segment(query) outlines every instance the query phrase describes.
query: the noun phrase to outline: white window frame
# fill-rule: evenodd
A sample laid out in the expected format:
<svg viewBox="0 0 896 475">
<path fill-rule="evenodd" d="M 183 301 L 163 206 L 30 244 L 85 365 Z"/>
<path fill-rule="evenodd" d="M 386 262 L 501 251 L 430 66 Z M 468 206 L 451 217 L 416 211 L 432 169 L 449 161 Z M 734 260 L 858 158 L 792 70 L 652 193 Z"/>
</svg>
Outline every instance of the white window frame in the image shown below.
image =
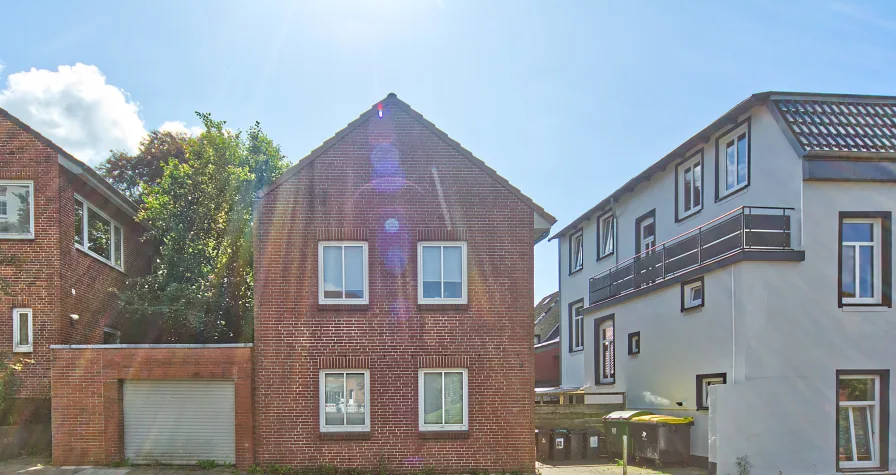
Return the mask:
<svg viewBox="0 0 896 475">
<path fill-rule="evenodd" d="M 724 136 L 719 138 L 717 142 L 719 148 L 718 153 L 718 175 L 719 199 L 723 199 L 729 195 L 748 186 L 750 181 L 751 132 L 749 126 L 751 124 L 747 121 Z M 728 142 L 734 140 L 735 156 L 735 168 L 740 157 L 737 156 L 737 145 L 738 139 L 741 135 L 745 135 L 746 145 L 746 157 L 744 157 L 745 166 L 747 171 L 744 183 L 737 183 L 737 170 L 735 170 L 735 185 L 729 189 L 727 182 L 728 169 L 727 154 Z"/>
<path fill-rule="evenodd" d="M 24 352 L 33 352 L 33 312 L 31 308 L 14 308 L 12 313 L 13 323 L 13 352 L 19 353 Z M 20 345 L 18 341 L 18 337 L 20 329 L 19 324 L 19 315 L 26 312 L 28 316 L 28 337 L 29 345 Z"/>
<path fill-rule="evenodd" d="M 702 289 L 703 285 L 703 281 L 695 281 L 684 286 L 684 294 L 685 298 L 684 307 L 685 309 L 689 309 L 701 306 L 703 302 L 705 295 L 705 290 Z M 693 291 L 697 289 L 699 287 L 702 291 L 700 299 L 694 299 L 693 295 Z"/>
<path fill-rule="evenodd" d="M 467 242 L 463 241 L 418 241 L 417 248 L 417 276 L 418 304 L 468 304 L 468 271 Z M 424 298 L 423 285 L 423 249 L 430 246 L 442 248 L 446 246 L 453 247 L 461 246 L 461 271 L 462 275 L 461 298 Z M 444 253 L 440 250 L 442 259 L 441 264 L 441 280 L 443 287 L 442 295 L 444 295 Z"/>
<path fill-rule="evenodd" d="M 656 219 L 652 216 L 648 216 L 639 222 L 639 227 L 641 242 L 640 244 L 641 248 L 641 253 L 646 253 L 656 248 L 657 243 L 656 232 L 657 232 Z M 648 240 L 644 232 L 646 227 L 651 224 L 654 224 L 654 232 Z M 645 243 L 650 243 L 649 246 Z"/>
<path fill-rule="evenodd" d="M 615 252 L 615 219 L 612 212 L 601 216 L 598 222 L 598 241 L 599 249 L 598 251 L 599 259 L 611 255 Z M 609 244 L 610 249 L 606 250 Z"/>
<path fill-rule="evenodd" d="M 692 158 L 680 164 L 677 169 L 678 190 L 677 203 L 679 220 L 683 219 L 697 213 L 703 209 L 704 200 L 703 197 L 704 190 L 703 183 L 703 176 L 705 168 L 703 165 L 703 155 L 701 150 L 695 154 Z M 691 209 L 685 209 L 685 178 L 688 173 L 690 170 L 691 184 Z M 699 183 L 694 176 L 694 168 L 699 165 L 701 171 Z M 697 206 L 693 206 L 694 196 L 699 195 L 700 204 Z M 699 193 L 694 192 L 699 188 Z"/>
<path fill-rule="evenodd" d="M 466 368 L 426 368 L 418 370 L 418 411 L 419 431 L 426 431 L 463 430 L 468 430 L 468 409 L 469 403 L 468 372 Z M 442 412 L 444 421 L 444 372 L 462 372 L 463 390 L 463 418 L 464 422 L 461 424 L 424 424 L 424 373 L 442 373 Z"/>
<path fill-rule="evenodd" d="M 873 264 L 873 287 L 874 297 L 842 297 L 842 285 L 840 290 L 842 305 L 867 304 L 882 304 L 882 279 L 883 269 L 881 240 L 882 220 L 878 218 L 842 218 L 841 227 L 847 224 L 873 224 L 873 242 L 841 241 L 840 264 L 842 270 L 843 264 L 842 246 L 851 246 L 854 250 L 854 278 L 856 294 L 859 295 L 860 285 L 860 260 L 859 247 L 864 246 L 871 246 L 874 257 Z"/>
<path fill-rule="evenodd" d="M 615 384 L 615 365 L 616 361 L 615 354 L 615 318 L 609 318 L 599 324 L 598 330 L 599 340 L 598 351 L 600 351 L 600 366 L 599 371 L 601 384 Z M 606 364 L 606 358 L 609 353 L 613 353 L 613 375 L 608 377 L 604 377 L 604 372 Z M 613 335 L 612 339 L 605 339 L 604 334 L 604 330 L 608 327 L 613 327 Z"/>
<path fill-rule="evenodd" d="M 584 235 L 583 230 L 580 230 L 570 235 L 570 252 L 569 261 L 570 275 L 583 269 L 584 263 Z"/>
<path fill-rule="evenodd" d="M 34 239 L 35 235 L 35 218 L 34 220 L 35 203 L 34 182 L 31 180 L 5 180 L 0 180 L 0 186 L 10 185 L 11 186 L 20 186 L 24 185 L 29 187 L 30 209 L 30 233 L 8 234 L 0 233 L 0 239 Z"/>
<path fill-rule="evenodd" d="M 848 469 L 857 468 L 878 468 L 881 463 L 879 458 L 880 454 L 880 426 L 881 412 L 880 408 L 881 404 L 881 380 L 879 374 L 855 375 L 849 375 L 840 375 L 839 379 L 873 379 L 875 386 L 875 400 L 871 406 L 872 401 L 839 401 L 839 394 L 837 395 L 838 399 L 838 408 L 867 407 L 872 408 L 868 413 L 869 419 L 869 427 L 873 430 L 872 447 L 872 461 L 839 461 L 839 467 Z M 850 426 L 850 430 L 853 454 L 855 456 L 856 452 L 853 416 L 853 410 L 848 411 Z M 839 436 L 839 412 L 838 415 L 838 438 Z"/>
<path fill-rule="evenodd" d="M 581 315 L 578 310 L 584 309 L 584 302 L 580 302 L 572 306 L 571 310 L 572 312 L 572 326 L 571 330 L 572 346 L 572 351 L 579 351 L 584 349 L 584 315 Z"/>
<path fill-rule="evenodd" d="M 319 426 L 321 432 L 370 432 L 370 377 L 369 370 L 365 369 L 322 369 L 319 373 L 319 416 L 320 422 Z M 365 399 L 364 403 L 365 413 L 365 421 L 364 425 L 352 425 L 330 426 L 326 425 L 326 374 L 343 374 L 344 396 L 348 396 L 345 386 L 347 380 L 345 374 L 358 373 L 364 374 L 365 388 Z"/>
<path fill-rule="evenodd" d="M 74 198 L 80 201 L 82 205 L 81 243 L 74 242 L 74 247 L 84 252 L 102 262 L 114 268 L 124 272 L 126 251 L 125 250 L 124 227 L 110 216 L 92 204 L 82 196 L 75 193 Z M 111 259 L 107 259 L 89 249 L 88 232 L 88 225 L 89 215 L 88 210 L 95 212 L 110 222 L 111 245 L 110 255 Z M 114 242 L 117 238 L 120 255 L 120 264 L 116 264 L 116 247 Z M 73 199 L 73 207 L 76 206 Z"/>
<path fill-rule="evenodd" d="M 702 391 L 702 401 L 703 407 L 708 409 L 710 407 L 709 402 L 709 388 L 715 385 L 726 384 L 726 379 L 722 377 L 707 377 L 701 379 Z"/>
<path fill-rule="evenodd" d="M 334 304 L 364 305 L 369 303 L 369 298 L 368 243 L 365 241 L 319 241 L 318 246 L 318 286 L 319 304 L 325 305 Z M 343 257 L 342 262 L 343 268 L 342 270 L 343 282 L 342 288 L 345 292 L 345 270 L 344 247 L 349 246 L 362 247 L 363 273 L 363 288 L 364 294 L 363 298 L 324 298 L 324 247 L 330 247 L 328 246 L 341 247 Z"/>
</svg>

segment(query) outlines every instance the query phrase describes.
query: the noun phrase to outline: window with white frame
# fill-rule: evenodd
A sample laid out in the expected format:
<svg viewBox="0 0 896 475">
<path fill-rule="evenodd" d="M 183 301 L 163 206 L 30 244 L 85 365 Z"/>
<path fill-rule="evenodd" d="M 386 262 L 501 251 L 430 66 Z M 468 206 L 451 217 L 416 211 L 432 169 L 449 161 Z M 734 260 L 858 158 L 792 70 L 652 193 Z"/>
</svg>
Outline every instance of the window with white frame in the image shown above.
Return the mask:
<svg viewBox="0 0 896 475">
<path fill-rule="evenodd" d="M 881 395 L 884 383 L 888 384 L 888 373 L 882 372 L 875 374 L 858 374 L 852 371 L 838 371 L 837 430 L 838 469 L 855 469 L 859 468 L 872 469 L 881 468 L 883 461 L 880 456 L 881 446 L 888 441 L 888 432 L 885 425 L 890 415 L 882 413 Z"/>
<path fill-rule="evenodd" d="M 703 201 L 702 184 L 703 156 L 701 151 L 687 159 L 676 167 L 677 173 L 677 186 L 678 194 L 677 198 L 678 216 L 679 220 L 699 212 L 702 208 Z"/>
<path fill-rule="evenodd" d="M 318 250 L 319 276 L 319 304 L 368 304 L 368 266 L 367 243 L 358 241 L 331 241 L 329 242 L 319 242 Z"/>
<path fill-rule="evenodd" d="M 468 430 L 468 422 L 467 369 L 420 369 L 419 374 L 419 430 Z"/>
<path fill-rule="evenodd" d="M 320 428 L 321 432 L 342 431 L 370 431 L 369 396 L 369 370 L 321 370 L 320 375 Z"/>
<path fill-rule="evenodd" d="M 34 221 L 34 209 L 33 182 L 20 180 L 2 180 L 0 184 L 0 239 L 26 239 L 34 237 L 33 225 Z"/>
<path fill-rule="evenodd" d="M 584 317 L 582 314 L 582 310 L 584 307 L 584 300 L 580 300 L 570 305 L 570 320 L 572 324 L 570 326 L 570 335 L 571 351 L 578 351 L 584 349 Z"/>
<path fill-rule="evenodd" d="M 681 311 L 704 306 L 704 280 L 702 276 L 695 279 L 683 282 L 682 284 L 681 297 L 682 301 L 681 306 Z"/>
<path fill-rule="evenodd" d="M 467 303 L 467 242 L 418 242 L 418 303 L 436 303 L 463 304 Z"/>
<path fill-rule="evenodd" d="M 697 375 L 697 410 L 709 410 L 709 388 L 715 385 L 727 383 L 727 375 L 724 373 L 719 373 L 715 374 L 707 374 Z"/>
<path fill-rule="evenodd" d="M 124 239 L 123 228 L 107 215 L 87 202 L 82 198 L 76 195 L 74 199 L 74 223 L 75 227 L 74 242 L 75 246 L 96 258 L 118 269 L 123 271 Z"/>
<path fill-rule="evenodd" d="M 596 362 L 598 369 L 597 373 L 599 374 L 598 381 L 601 384 L 611 384 L 615 382 L 615 349 L 614 326 L 614 317 L 604 318 L 598 325 L 598 345 L 599 357 Z"/>
<path fill-rule="evenodd" d="M 841 255 L 840 259 L 841 281 L 840 295 L 842 304 L 846 305 L 855 304 L 881 304 L 882 292 L 881 232 L 882 224 L 881 219 L 869 218 L 842 218 L 841 223 Z"/>
<path fill-rule="evenodd" d="M 599 259 L 613 254 L 615 247 L 615 220 L 612 212 L 600 217 L 599 224 Z"/>
<path fill-rule="evenodd" d="M 749 184 L 750 138 L 750 122 L 747 120 L 738 125 L 735 129 L 716 140 L 717 158 L 717 197 L 722 198 L 736 191 L 745 187 Z"/>
<path fill-rule="evenodd" d="M 13 321 L 13 352 L 33 352 L 33 314 L 31 308 L 15 308 L 12 313 Z"/>
<path fill-rule="evenodd" d="M 583 231 L 579 230 L 570 236 L 569 249 L 570 252 L 569 257 L 569 273 L 572 274 L 582 269 L 584 261 L 584 246 Z"/>
</svg>

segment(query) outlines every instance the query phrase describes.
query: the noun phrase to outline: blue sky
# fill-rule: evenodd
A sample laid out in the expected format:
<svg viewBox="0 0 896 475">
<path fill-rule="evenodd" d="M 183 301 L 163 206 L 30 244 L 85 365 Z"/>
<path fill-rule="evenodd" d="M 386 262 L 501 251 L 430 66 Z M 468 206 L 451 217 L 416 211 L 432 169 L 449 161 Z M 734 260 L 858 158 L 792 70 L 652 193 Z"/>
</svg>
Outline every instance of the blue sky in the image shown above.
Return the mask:
<svg viewBox="0 0 896 475">
<path fill-rule="evenodd" d="M 785 90 L 896 95 L 896 2 L 799 1 L 697 2 L 372 1 L 303 3 L 284 1 L 104 2 L 17 2 L 5 5 L 0 24 L 0 104 L 84 159 L 95 162 L 108 148 L 132 147 L 147 128 L 197 126 L 193 111 L 207 111 L 236 128 L 246 128 L 257 119 L 294 162 L 387 94 L 393 91 L 557 217 L 559 229 L 754 91 Z M 536 245 L 536 298 L 557 289 L 557 242 Z"/>
</svg>

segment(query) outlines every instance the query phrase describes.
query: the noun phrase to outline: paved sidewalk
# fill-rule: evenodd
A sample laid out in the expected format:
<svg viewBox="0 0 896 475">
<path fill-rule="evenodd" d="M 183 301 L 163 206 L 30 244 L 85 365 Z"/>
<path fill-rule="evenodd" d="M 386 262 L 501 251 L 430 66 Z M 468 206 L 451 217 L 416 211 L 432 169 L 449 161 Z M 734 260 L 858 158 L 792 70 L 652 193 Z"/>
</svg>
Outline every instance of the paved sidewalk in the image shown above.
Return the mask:
<svg viewBox="0 0 896 475">
<path fill-rule="evenodd" d="M 148 466 L 115 468 L 103 467 L 51 467 L 49 459 L 37 457 L 23 457 L 7 461 L 0 462 L 0 475 L 10 475 L 14 474 L 27 475 L 38 474 L 71 475 L 183 475 L 192 473 L 201 474 L 230 474 L 237 473 L 234 468 L 221 467 L 210 470 L 203 470 L 198 467 L 154 467 Z"/>
<path fill-rule="evenodd" d="M 537 462 L 537 467 L 542 475 L 592 475 L 596 474 L 601 475 L 621 475 L 624 469 L 614 463 L 574 464 L 566 462 L 557 462 L 556 465 L 548 465 Z M 655 475 L 659 474 L 678 475 L 706 475 L 706 471 L 701 469 L 689 467 L 668 467 L 661 470 L 635 466 L 628 466 L 628 475 Z"/>
</svg>

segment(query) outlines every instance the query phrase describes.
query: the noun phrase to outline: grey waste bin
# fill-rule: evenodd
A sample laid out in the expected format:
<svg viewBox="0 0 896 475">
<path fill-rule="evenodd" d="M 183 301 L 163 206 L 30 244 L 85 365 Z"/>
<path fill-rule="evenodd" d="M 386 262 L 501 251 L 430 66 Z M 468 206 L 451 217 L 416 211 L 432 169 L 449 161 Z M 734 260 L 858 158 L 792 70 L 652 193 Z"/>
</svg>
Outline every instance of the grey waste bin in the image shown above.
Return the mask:
<svg viewBox="0 0 896 475">
<path fill-rule="evenodd" d="M 551 435 L 549 431 L 545 429 L 536 429 L 535 433 L 536 437 L 536 459 L 541 462 L 548 460 L 550 455 L 551 439 Z"/>
<path fill-rule="evenodd" d="M 603 454 L 605 442 L 604 442 L 601 431 L 594 429 L 588 429 L 584 435 L 584 458 L 588 460 L 596 460 Z"/>
<path fill-rule="evenodd" d="M 570 435 L 569 458 L 571 460 L 582 460 L 584 457 L 584 444 L 585 430 L 579 429 L 572 429 L 569 431 Z"/>
<path fill-rule="evenodd" d="M 693 425 L 693 419 L 658 415 L 635 417 L 629 422 L 631 438 L 633 442 L 632 453 L 638 459 L 645 459 L 663 463 L 689 463 L 690 453 L 690 429 Z"/>
<path fill-rule="evenodd" d="M 552 461 L 561 461 L 568 460 L 569 447 L 570 443 L 569 431 L 565 429 L 551 429 L 551 436 L 550 459 Z"/>
</svg>

